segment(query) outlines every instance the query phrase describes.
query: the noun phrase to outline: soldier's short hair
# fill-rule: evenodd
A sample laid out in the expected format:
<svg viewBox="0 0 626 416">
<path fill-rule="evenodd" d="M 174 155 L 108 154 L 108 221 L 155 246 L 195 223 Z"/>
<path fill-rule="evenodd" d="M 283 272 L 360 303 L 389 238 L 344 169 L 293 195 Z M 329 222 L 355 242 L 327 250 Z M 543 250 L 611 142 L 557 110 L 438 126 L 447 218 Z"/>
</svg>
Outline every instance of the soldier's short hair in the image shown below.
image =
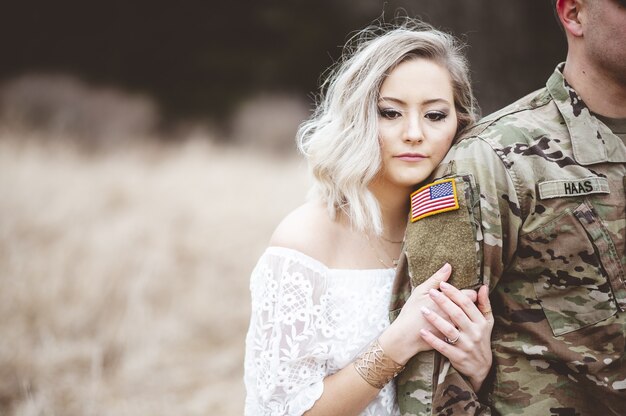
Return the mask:
<svg viewBox="0 0 626 416">
<path fill-rule="evenodd" d="M 388 24 L 377 24 L 360 31 L 348 41 L 341 59 L 326 73 L 316 110 L 310 119 L 300 126 L 297 136 L 298 147 L 308 160 L 315 182 L 310 194 L 325 201 L 332 218 L 341 210 L 346 212 L 356 229 L 372 231 L 376 233 L 382 232 L 382 225 L 378 203 L 367 187 L 381 169 L 381 157 L 378 135 L 378 95 L 385 77 L 400 63 L 417 57 L 432 60 L 448 69 L 451 77 L 458 122 L 457 135 L 476 121 L 478 110 L 472 91 L 467 61 L 463 52 L 464 45 L 451 35 L 438 30 L 423 22 L 405 17 Z"/>
</svg>

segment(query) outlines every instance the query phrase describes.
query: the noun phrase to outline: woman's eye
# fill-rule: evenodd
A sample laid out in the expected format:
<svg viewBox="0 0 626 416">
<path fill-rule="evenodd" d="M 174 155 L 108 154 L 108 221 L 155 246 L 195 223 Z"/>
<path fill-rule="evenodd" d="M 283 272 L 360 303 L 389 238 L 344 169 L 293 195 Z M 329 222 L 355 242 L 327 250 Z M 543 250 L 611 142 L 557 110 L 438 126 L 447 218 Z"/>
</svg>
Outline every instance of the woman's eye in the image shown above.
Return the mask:
<svg viewBox="0 0 626 416">
<path fill-rule="evenodd" d="M 383 118 L 390 119 L 395 119 L 401 116 L 401 114 L 399 111 L 392 109 L 379 109 L 379 113 Z"/>
<path fill-rule="evenodd" d="M 432 111 L 425 114 L 426 118 L 432 121 L 440 121 L 446 118 L 447 114 L 443 112 L 439 111 Z"/>
</svg>

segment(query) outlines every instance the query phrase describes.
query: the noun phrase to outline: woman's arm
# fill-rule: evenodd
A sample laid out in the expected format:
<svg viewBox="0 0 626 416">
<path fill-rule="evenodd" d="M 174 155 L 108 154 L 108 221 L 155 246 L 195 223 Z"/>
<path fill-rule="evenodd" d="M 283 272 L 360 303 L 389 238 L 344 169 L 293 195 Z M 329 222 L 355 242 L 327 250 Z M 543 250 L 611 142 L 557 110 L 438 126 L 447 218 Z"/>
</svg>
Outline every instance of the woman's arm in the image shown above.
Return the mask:
<svg viewBox="0 0 626 416">
<path fill-rule="evenodd" d="M 446 265 L 414 290 L 404 306 L 398 317 L 378 338 L 379 343 L 386 356 L 397 364 L 404 365 L 414 355 L 421 351 L 432 349 L 420 334 L 420 329 L 426 328 L 431 335 L 436 329 L 431 324 L 425 315 L 421 313 L 422 308 L 428 308 L 443 314 L 430 296 L 430 291 L 436 288 L 450 276 L 451 267 Z M 356 370 L 353 362 L 338 372 L 324 379 L 324 389 L 322 395 L 305 415 L 309 416 L 322 415 L 357 415 L 364 410 L 371 401 L 376 397 L 380 390 L 368 383 Z M 472 303 L 475 299 L 475 291 L 460 292 L 462 297 L 469 296 L 468 302 Z M 385 385 L 387 380 L 381 380 Z"/>
<path fill-rule="evenodd" d="M 356 370 L 354 362 L 331 376 L 322 375 L 325 371 L 323 350 L 315 352 L 308 350 L 316 339 L 312 316 L 302 316 L 292 321 L 291 315 L 297 312 L 282 291 L 286 286 L 293 290 L 296 284 L 303 295 L 311 296 L 310 282 L 321 278 L 316 274 L 324 272 L 315 267 L 310 268 L 290 258 L 274 253 L 263 257 L 255 269 L 251 282 L 252 304 L 251 324 L 246 343 L 246 364 L 245 378 L 248 391 L 246 402 L 246 414 L 273 414 L 342 415 L 359 414 L 376 397 L 380 390 L 391 378 L 395 371 L 368 371 L 371 355 L 368 360 L 357 359 L 361 373 Z M 450 276 L 451 267 L 446 265 L 413 291 L 396 319 L 377 339 L 385 355 L 385 367 L 393 370 L 398 369 L 394 362 L 404 365 L 417 352 L 432 349 L 420 335 L 420 329 L 427 328 L 430 333 L 440 334 L 421 312 L 424 307 L 446 316 L 428 294 Z M 311 278 L 291 280 L 281 283 L 282 279 L 297 275 Z M 470 302 L 476 301 L 476 292 L 469 290 Z"/>
</svg>

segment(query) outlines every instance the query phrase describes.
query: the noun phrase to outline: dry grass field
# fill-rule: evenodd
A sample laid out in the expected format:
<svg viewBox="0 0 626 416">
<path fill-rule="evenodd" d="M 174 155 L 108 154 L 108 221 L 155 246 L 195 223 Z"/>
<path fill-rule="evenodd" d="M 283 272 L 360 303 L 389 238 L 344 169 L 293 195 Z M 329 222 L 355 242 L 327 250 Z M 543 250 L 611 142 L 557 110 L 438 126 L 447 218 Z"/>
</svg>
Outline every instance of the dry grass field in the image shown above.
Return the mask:
<svg viewBox="0 0 626 416">
<path fill-rule="evenodd" d="M 244 339 L 249 312 L 248 278 L 250 272 L 279 219 L 305 199 L 307 185 L 305 163 L 294 158 L 280 158 L 196 140 L 177 145 L 140 144 L 124 150 L 84 152 L 59 143 L 0 136 L 0 415 L 77 415 L 242 415 L 244 392 L 242 380 Z"/>
</svg>

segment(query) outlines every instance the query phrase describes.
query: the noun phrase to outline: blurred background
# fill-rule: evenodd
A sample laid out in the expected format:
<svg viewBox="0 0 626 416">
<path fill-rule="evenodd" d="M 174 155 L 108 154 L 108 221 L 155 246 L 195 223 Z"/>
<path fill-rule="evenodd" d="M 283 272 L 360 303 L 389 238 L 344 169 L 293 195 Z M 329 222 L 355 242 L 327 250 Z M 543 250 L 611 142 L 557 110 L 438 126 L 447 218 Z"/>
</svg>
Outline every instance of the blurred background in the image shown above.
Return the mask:
<svg viewBox="0 0 626 416">
<path fill-rule="evenodd" d="M 0 415 L 239 415 L 243 408 L 243 349 L 249 311 L 248 276 L 278 220 L 303 201 L 308 185 L 305 163 L 296 155 L 293 138 L 298 125 L 310 114 L 323 71 L 339 57 L 343 43 L 357 30 L 377 19 L 389 21 L 399 12 L 420 18 L 467 41 L 475 91 L 484 115 L 541 86 L 567 51 L 548 0 L 389 0 L 273 0 L 226 2 L 191 0 L 172 2 L 140 0 L 99 2 L 71 0 L 44 1 L 24 0 L 1 5 L 0 17 Z"/>
</svg>

